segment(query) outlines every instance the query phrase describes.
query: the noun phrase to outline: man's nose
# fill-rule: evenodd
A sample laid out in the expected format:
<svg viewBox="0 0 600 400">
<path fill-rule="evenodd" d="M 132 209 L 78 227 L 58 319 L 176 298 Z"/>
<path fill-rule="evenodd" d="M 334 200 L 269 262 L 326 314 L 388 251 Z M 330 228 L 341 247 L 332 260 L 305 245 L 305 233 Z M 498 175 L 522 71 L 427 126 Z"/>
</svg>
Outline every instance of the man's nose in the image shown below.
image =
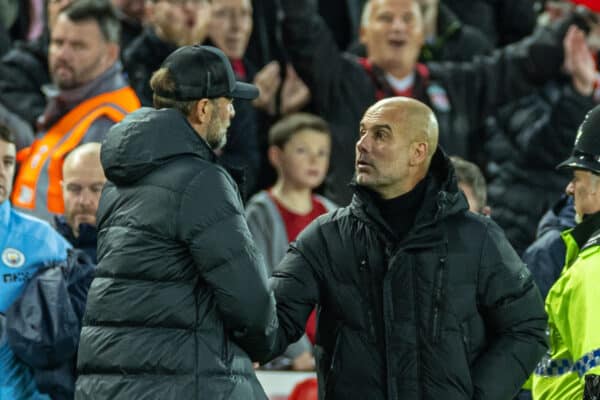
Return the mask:
<svg viewBox="0 0 600 400">
<path fill-rule="evenodd" d="M 362 135 L 357 142 L 356 146 L 358 150 L 362 152 L 366 152 L 369 150 L 371 141 L 369 135 L 367 134 Z"/>
</svg>

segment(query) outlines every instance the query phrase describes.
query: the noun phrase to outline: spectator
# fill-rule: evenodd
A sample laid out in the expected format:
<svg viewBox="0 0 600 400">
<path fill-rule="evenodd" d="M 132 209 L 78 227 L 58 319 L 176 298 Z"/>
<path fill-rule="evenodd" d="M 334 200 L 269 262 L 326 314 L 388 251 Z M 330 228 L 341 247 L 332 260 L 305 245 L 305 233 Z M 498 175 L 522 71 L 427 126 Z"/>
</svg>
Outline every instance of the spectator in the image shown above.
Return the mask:
<svg viewBox="0 0 600 400">
<path fill-rule="evenodd" d="M 96 228 L 96 214 L 102 189 L 106 181 L 100 160 L 100 143 L 91 142 L 77 147 L 65 157 L 62 169 L 62 188 L 65 210 L 64 215 L 55 217 L 55 227 L 71 244 L 75 248 L 83 250 L 90 258 L 92 262 L 96 264 L 97 233 Z"/>
<path fill-rule="evenodd" d="M 149 0 L 145 2 L 146 27 L 141 35 L 134 40 L 124 51 L 123 62 L 131 83 L 144 106 L 152 106 L 152 91 L 149 84 L 152 73 L 157 70 L 168 55 L 180 46 L 202 43 L 206 37 L 207 25 L 210 18 L 210 2 L 206 0 L 185 1 Z"/>
<path fill-rule="evenodd" d="M 465 196 L 469 205 L 470 212 L 478 213 L 489 216 L 491 211 L 487 203 L 487 191 L 485 179 L 479 167 L 475 164 L 453 155 L 450 159 L 454 168 L 457 179 L 458 186 Z"/>
<path fill-rule="evenodd" d="M 537 239 L 527 249 L 523 254 L 522 258 L 532 273 L 534 279 L 544 299 L 545 299 L 550 289 L 559 277 L 564 265 L 566 253 L 565 244 L 561 236 L 561 232 L 575 226 L 575 211 L 572 197 L 564 196 L 543 216 L 538 225 L 537 232 Z"/>
<path fill-rule="evenodd" d="M 253 99 L 259 94 L 256 87 L 236 81 L 229 60 L 216 47 L 183 46 L 167 57 L 151 81 L 156 109 L 144 108 L 130 115 L 110 131 L 101 151 L 102 165 L 109 181 L 103 191 L 98 211 L 99 249 L 96 275 L 89 293 L 79 350 L 76 399 L 245 399 L 267 399 L 254 373 L 251 358 L 268 346 L 265 336 L 277 324 L 274 299 L 268 288 L 264 262 L 253 242 L 245 220 L 240 195 L 231 176 L 217 164 L 214 152 L 226 143 L 226 130 L 234 113 L 232 98 Z"/>
<path fill-rule="evenodd" d="M 10 112 L 30 125 L 35 130 L 37 118 L 45 111 L 46 99 L 42 91 L 42 87 L 51 81 L 48 69 L 48 51 L 49 35 L 56 20 L 58 13 L 68 5 L 72 0 L 60 0 L 58 1 L 47 1 L 47 28 L 42 36 L 35 41 L 22 43 L 18 42 L 0 61 L 0 106 L 7 109 L 2 113 Z M 30 146 L 31 141 L 25 143 Z M 16 136 L 20 134 L 15 131 Z M 19 143 L 19 137 L 16 142 Z"/>
<path fill-rule="evenodd" d="M 278 175 L 277 181 L 271 189 L 262 191 L 251 198 L 246 206 L 246 216 L 249 228 L 258 247 L 266 261 L 269 275 L 284 256 L 289 243 L 295 240 L 298 234 L 313 220 L 320 215 L 332 210 L 337 207 L 324 197 L 314 194 L 313 191 L 323 182 L 329 162 L 330 146 L 330 133 L 326 122 L 319 117 L 303 113 L 297 113 L 284 118 L 273 126 L 269 133 L 269 158 Z M 314 360 L 312 356 L 310 343 L 304 335 L 301 340 L 289 347 L 284 355 L 286 365 L 290 364 L 293 370 L 314 370 Z M 315 318 L 312 314 L 307 327 L 307 335 L 314 338 Z"/>
<path fill-rule="evenodd" d="M 566 257 L 563 271 L 548 293 L 546 300 L 546 309 L 549 321 L 550 352 L 540 363 L 536 369 L 533 381 L 533 397 L 537 400 L 574 400 L 583 398 L 584 386 L 588 379 L 597 379 L 600 374 L 600 338 L 596 307 L 600 302 L 600 293 L 597 286 L 600 281 L 600 271 L 598 267 L 600 260 L 600 106 L 597 106 L 588 113 L 580 127 L 570 157 L 557 167 L 572 170 L 573 178 L 566 188 L 566 193 L 574 198 L 577 226 L 562 233 L 566 248 Z"/>
<path fill-rule="evenodd" d="M 69 5 L 73 0 L 47 0 L 47 25 L 41 37 L 31 42 L 17 42 L 12 50 L 0 60 L 0 115 L 8 111 L 29 124 L 34 131 L 37 127 L 37 120 L 44 112 L 47 102 L 43 87 L 51 82 L 51 78 L 48 63 L 48 55 L 49 37 L 59 12 Z M 109 0 L 96 0 L 100 4 Z"/>
<path fill-rule="evenodd" d="M 0 281 L 0 319 L 4 320 L 4 315 L 15 300 L 19 297 L 27 282 L 45 262 L 66 260 L 69 244 L 47 223 L 20 213 L 12 208 L 9 200 L 16 163 L 16 149 L 14 135 L 5 126 L 0 126 L 0 236 L 2 240 L 0 247 L 0 273 L 3 277 Z M 5 340 L 4 332 L 0 332 L 0 393 L 3 399 L 28 399 L 37 400 L 48 399 L 38 392 L 31 369 L 17 358 Z M 6 326 L 6 321 L 2 325 Z"/>
<path fill-rule="evenodd" d="M 315 305 L 319 316 L 315 352 L 320 398 L 417 399 L 508 399 L 515 395 L 545 350 L 545 318 L 539 293 L 528 272 L 506 240 L 500 229 L 491 219 L 469 212 L 465 198 L 459 194 L 451 163 L 438 146 L 438 125 L 432 109 L 413 99 L 397 97 L 379 101 L 367 110 L 360 124 L 360 137 L 356 145 L 356 180 L 352 204 L 318 218 L 301 233 L 273 274 L 272 283 L 276 298 L 279 322 L 274 349 L 266 358 L 280 353 L 303 333 L 306 320 Z"/>
<path fill-rule="evenodd" d="M 249 193 L 253 193 L 258 181 L 261 161 L 261 149 L 266 141 L 262 136 L 267 136 L 271 118 L 275 118 L 279 114 L 288 114 L 299 110 L 309 101 L 309 93 L 306 87 L 297 76 L 291 65 L 285 67 L 285 78 L 282 83 L 280 75 L 284 72 L 277 61 L 271 61 L 259 70 L 247 59 L 246 53 L 253 26 L 253 8 L 250 0 L 213 0 L 212 5 L 212 17 L 209 24 L 209 41 L 224 52 L 232 63 L 237 79 L 254 83 L 259 89 L 259 97 L 252 102 L 253 108 L 249 102 L 237 102 L 238 117 L 233 121 L 229 143 L 224 149 L 222 160 L 229 165 L 246 167 L 247 187 Z M 260 135 L 263 131 L 265 135 Z"/>
<path fill-rule="evenodd" d="M 462 23 L 450 9 L 438 0 L 418 0 L 423 14 L 424 34 L 425 39 L 419 58 L 420 62 L 463 61 L 471 61 L 475 56 L 491 53 L 493 46 L 481 32 L 476 29 Z M 366 54 L 365 46 L 357 42 L 350 51 L 364 58 Z M 362 17 L 363 26 L 368 25 L 372 7 L 368 4 Z"/>
<path fill-rule="evenodd" d="M 442 0 L 458 17 L 464 23 L 477 29 L 483 33 L 494 46 L 499 47 L 503 47 L 509 44 L 517 41 L 531 34 L 535 26 L 536 16 L 534 4 L 534 0 Z"/>
<path fill-rule="evenodd" d="M 126 83 L 121 73 L 121 66 L 118 60 L 119 48 L 119 25 L 110 2 L 97 0 L 78 0 L 61 11 L 52 31 L 49 52 L 49 65 L 54 85 L 45 88 L 51 99 L 39 121 L 42 128 L 37 138 L 30 147 L 19 152 L 20 166 L 12 197 L 13 205 L 27 212 L 49 220 L 52 215 L 63 215 L 64 207 L 60 182 L 62 178 L 62 162 L 65 155 L 81 143 L 101 141 L 112 124 L 119 121 L 128 113 L 138 108 L 140 104 L 134 92 Z"/>
<path fill-rule="evenodd" d="M 485 122 L 485 171 L 488 178 L 488 196 L 494 219 L 504 230 L 513 247 L 521 254 L 535 239 L 535 232 L 538 222 L 545 212 L 560 196 L 569 180 L 568 174 L 564 171 L 556 171 L 555 166 L 567 157 L 579 125 L 585 114 L 600 99 L 593 94 L 598 72 L 593 56 L 600 48 L 595 49 L 587 45 L 582 50 L 577 62 L 570 61 L 566 64 L 573 73 L 569 76 L 558 76 L 528 96 L 511 102 L 498 109 L 493 117 Z M 559 16 L 555 14 L 554 18 L 585 18 L 592 21 L 586 14 L 575 13 L 572 7 Z M 588 36 L 588 41 L 596 36 L 592 31 Z"/>
<path fill-rule="evenodd" d="M 333 143 L 332 163 L 325 187 L 327 196 L 339 204 L 347 204 L 351 194 L 347 184 L 352 178 L 352 150 L 360 117 L 364 110 L 377 99 L 399 95 L 410 96 L 429 104 L 436 113 L 441 125 L 441 143 L 448 152 L 475 161 L 481 150 L 480 128 L 485 116 L 494 112 L 499 105 L 531 92 L 535 86 L 558 74 L 562 63 L 562 46 L 552 30 L 542 30 L 532 39 L 499 52 L 488 58 L 478 58 L 472 63 L 451 63 L 423 65 L 416 62 L 425 38 L 422 15 L 417 0 L 371 0 L 368 4 L 368 21 L 360 36 L 367 49 L 367 59 L 355 59 L 339 52 L 326 26 L 307 0 L 280 0 L 286 16 L 283 25 L 285 44 L 300 78 L 308 85 L 316 112 L 327 120 L 331 126 Z M 569 62 L 585 48 L 585 37 L 581 31 L 573 27 L 566 39 L 569 45 L 566 57 Z"/>
</svg>

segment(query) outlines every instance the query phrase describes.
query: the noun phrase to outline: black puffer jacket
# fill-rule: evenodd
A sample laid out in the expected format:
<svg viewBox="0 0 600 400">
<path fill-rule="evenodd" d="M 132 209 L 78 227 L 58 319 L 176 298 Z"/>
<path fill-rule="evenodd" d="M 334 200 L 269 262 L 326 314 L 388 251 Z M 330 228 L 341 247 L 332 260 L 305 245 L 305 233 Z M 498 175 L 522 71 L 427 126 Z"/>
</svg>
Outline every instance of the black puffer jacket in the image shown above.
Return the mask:
<svg viewBox="0 0 600 400">
<path fill-rule="evenodd" d="M 468 212 L 466 201 L 458 191 L 454 175 L 447 159 L 439 150 L 435 157 L 424 203 L 410 232 L 400 242 L 378 212 L 369 194 L 358 188 L 351 205 L 319 218 L 303 232 L 275 271 L 272 282 L 276 296 L 280 327 L 275 348 L 276 354 L 302 335 L 304 324 L 314 305 L 318 304 L 317 342 L 315 349 L 320 388 L 320 400 L 342 399 L 433 400 L 510 399 L 527 378 L 544 352 L 546 320 L 541 297 L 527 270 L 510 246 L 498 226 L 491 219 Z"/>
<path fill-rule="evenodd" d="M 259 348 L 270 346 L 265 341 L 269 330 L 276 323 L 273 297 L 267 289 L 266 267 L 253 242 L 245 221 L 241 200 L 235 184 L 229 174 L 214 162 L 214 154 L 192 128 L 181 113 L 172 109 L 158 110 L 145 108 L 128 116 L 110 131 L 103 145 L 101 159 L 109 182 L 103 191 L 98 211 L 98 264 L 96 277 L 90 289 L 79 349 L 76 399 L 216 399 L 266 399 L 252 367 L 251 358 Z"/>
</svg>

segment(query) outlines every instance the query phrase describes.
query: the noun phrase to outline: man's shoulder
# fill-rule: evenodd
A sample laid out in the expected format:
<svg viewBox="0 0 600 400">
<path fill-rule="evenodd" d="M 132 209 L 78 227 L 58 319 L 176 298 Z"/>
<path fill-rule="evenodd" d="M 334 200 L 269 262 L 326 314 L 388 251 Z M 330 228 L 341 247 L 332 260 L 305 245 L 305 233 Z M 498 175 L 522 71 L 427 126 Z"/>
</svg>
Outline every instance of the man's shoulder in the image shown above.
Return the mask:
<svg viewBox="0 0 600 400">
<path fill-rule="evenodd" d="M 11 206 L 11 214 L 12 228 L 11 233 L 17 231 L 24 234 L 32 235 L 28 237 L 47 237 L 48 235 L 62 237 L 48 222 L 17 210 Z"/>
</svg>

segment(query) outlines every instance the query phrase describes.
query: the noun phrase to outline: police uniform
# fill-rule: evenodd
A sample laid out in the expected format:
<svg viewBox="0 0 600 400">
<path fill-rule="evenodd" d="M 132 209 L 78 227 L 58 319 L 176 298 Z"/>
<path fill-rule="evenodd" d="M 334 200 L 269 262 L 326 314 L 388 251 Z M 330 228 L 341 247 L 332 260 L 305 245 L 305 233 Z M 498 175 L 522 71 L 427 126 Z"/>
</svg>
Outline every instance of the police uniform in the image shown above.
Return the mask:
<svg viewBox="0 0 600 400">
<path fill-rule="evenodd" d="M 535 370 L 533 382 L 533 399 L 538 400 L 582 400 L 586 381 L 600 373 L 600 284 L 600 211 L 591 215 L 587 215 L 579 225 L 562 233 L 566 248 L 565 266 L 559 278 L 550 289 L 545 305 L 549 320 L 550 353 L 543 359 Z M 559 168 L 580 169 L 600 175 L 600 107 L 595 107 L 586 117 L 579 130 L 571 157 L 559 165 Z"/>
</svg>

